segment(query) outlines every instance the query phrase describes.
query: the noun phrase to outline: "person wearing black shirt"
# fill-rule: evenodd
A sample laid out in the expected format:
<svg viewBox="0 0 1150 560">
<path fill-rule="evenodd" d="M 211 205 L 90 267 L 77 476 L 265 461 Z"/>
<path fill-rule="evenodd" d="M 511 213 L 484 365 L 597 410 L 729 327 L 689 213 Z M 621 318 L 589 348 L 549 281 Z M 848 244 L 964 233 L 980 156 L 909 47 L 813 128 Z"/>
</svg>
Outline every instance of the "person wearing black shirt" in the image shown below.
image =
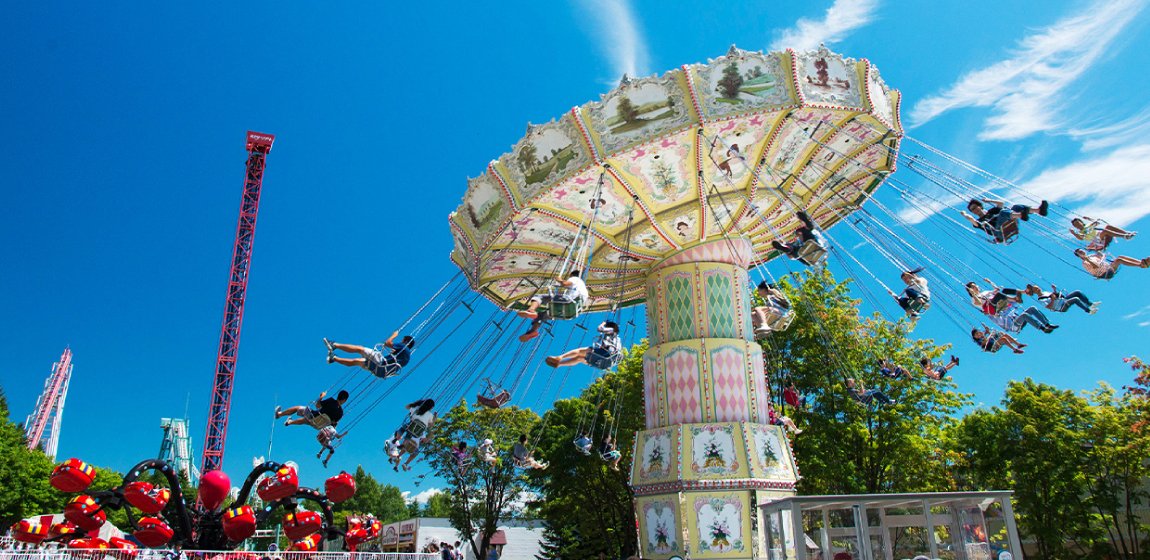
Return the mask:
<svg viewBox="0 0 1150 560">
<path fill-rule="evenodd" d="M 310 424 L 321 415 L 327 417 L 329 425 L 333 426 L 337 425 L 343 415 L 343 404 L 349 399 L 349 393 L 342 389 L 335 398 L 325 398 L 326 392 L 320 393 L 316 408 L 312 409 L 306 406 L 296 406 L 285 409 L 276 406 L 275 416 L 277 418 L 294 415 L 298 417 L 285 421 L 285 426 L 304 424 Z"/>
</svg>

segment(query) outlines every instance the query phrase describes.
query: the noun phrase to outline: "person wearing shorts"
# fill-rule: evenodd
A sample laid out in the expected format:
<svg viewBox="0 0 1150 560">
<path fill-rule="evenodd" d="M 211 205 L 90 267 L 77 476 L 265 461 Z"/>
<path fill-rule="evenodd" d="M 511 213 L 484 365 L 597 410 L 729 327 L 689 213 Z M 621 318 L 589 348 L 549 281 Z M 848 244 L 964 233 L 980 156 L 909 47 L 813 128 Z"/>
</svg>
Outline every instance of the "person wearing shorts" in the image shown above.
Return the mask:
<svg viewBox="0 0 1150 560">
<path fill-rule="evenodd" d="M 309 424 L 318 417 L 322 415 L 327 417 L 329 424 L 333 426 L 338 424 L 344 413 L 342 407 L 349 398 L 349 393 L 342 389 L 335 398 L 325 398 L 326 392 L 321 393 L 318 398 L 316 408 L 312 409 L 306 406 L 295 406 L 285 409 L 277 406 L 275 410 L 275 418 L 295 415 L 296 418 L 285 421 L 285 426 L 304 424 Z"/>
<path fill-rule="evenodd" d="M 622 349 L 619 337 L 619 325 L 613 321 L 605 321 L 598 328 L 599 335 L 591 346 L 570 350 L 559 356 L 550 356 L 545 359 L 545 363 L 552 367 L 563 367 L 587 363 L 592 353 L 605 358 L 610 358 L 621 353 Z"/>
<path fill-rule="evenodd" d="M 974 328 L 971 332 L 972 339 L 984 352 L 995 353 L 1004 345 L 1010 347 L 1014 353 L 1020 354 L 1024 353 L 1023 349 L 1026 345 L 1021 343 L 1008 334 L 996 331 L 992 331 L 984 324 L 982 329 Z"/>
<path fill-rule="evenodd" d="M 1142 268 L 1150 268 L 1150 257 L 1139 259 L 1127 256 L 1118 256 L 1108 261 L 1105 254 L 1101 252 L 1088 252 L 1084 249 L 1076 249 L 1073 254 L 1081 259 L 1085 271 L 1099 279 L 1108 280 L 1116 276 L 1121 266 L 1126 266 Z"/>
<path fill-rule="evenodd" d="M 944 365 L 935 365 L 926 357 L 921 358 L 920 365 L 923 375 L 931 379 L 940 381 L 944 379 L 950 369 L 959 365 L 959 358 L 952 355 L 948 364 Z"/>
<path fill-rule="evenodd" d="M 323 339 L 328 351 L 327 361 L 351 367 L 356 366 L 361 367 L 377 377 L 385 379 L 397 375 L 408 363 L 415 344 L 414 338 L 410 336 L 404 336 L 397 344 L 395 340 L 400 334 L 396 330 L 382 345 L 390 350 L 389 354 L 374 348 L 356 345 L 337 343 Z M 347 358 L 334 355 L 336 351 L 359 354 L 359 358 Z"/>
<path fill-rule="evenodd" d="M 1042 216 L 1046 216 L 1048 209 L 1048 201 L 1042 200 L 1037 208 L 1018 204 L 1006 208 L 1006 202 L 992 199 L 973 199 L 968 202 L 967 207 L 971 214 L 961 211 L 961 215 L 967 219 L 975 229 L 979 229 L 991 235 L 994 243 L 1006 243 L 1003 230 L 1010 221 L 1018 219 L 1028 222 L 1031 212 L 1035 212 Z M 988 203 L 991 208 L 985 208 Z"/>
</svg>

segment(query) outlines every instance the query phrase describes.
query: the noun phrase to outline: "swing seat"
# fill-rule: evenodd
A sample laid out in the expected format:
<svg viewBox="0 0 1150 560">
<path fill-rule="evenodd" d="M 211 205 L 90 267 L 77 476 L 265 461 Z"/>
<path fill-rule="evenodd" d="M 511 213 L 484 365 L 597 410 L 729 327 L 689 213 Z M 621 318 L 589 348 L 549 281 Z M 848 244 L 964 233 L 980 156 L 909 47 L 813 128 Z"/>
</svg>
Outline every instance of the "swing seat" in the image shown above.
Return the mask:
<svg viewBox="0 0 1150 560">
<path fill-rule="evenodd" d="M 612 462 L 622 454 L 617 450 L 608 452 L 600 453 L 600 458 L 604 461 L 608 462 Z"/>
<path fill-rule="evenodd" d="M 417 419 L 413 419 L 404 426 L 404 429 L 409 436 L 416 439 L 421 438 L 428 432 L 428 426 L 422 421 Z"/>
<path fill-rule="evenodd" d="M 992 230 L 992 241 L 1001 244 L 1008 245 L 1014 242 L 1017 238 L 1019 234 L 1019 220 L 1016 218 L 1012 218 L 1003 223 L 1001 226 Z"/>
<path fill-rule="evenodd" d="M 809 266 L 819 266 L 826 260 L 827 254 L 827 249 L 816 240 L 807 240 L 797 252 L 797 260 Z"/>
<path fill-rule="evenodd" d="M 787 310 L 780 314 L 771 314 L 768 318 L 766 326 L 771 332 L 778 332 L 787 330 L 792 323 L 795 317 L 795 313 L 791 310 Z"/>
<path fill-rule="evenodd" d="M 307 420 L 307 424 L 316 429 L 321 430 L 330 426 L 331 422 L 330 418 L 325 414 L 312 414 Z"/>
<path fill-rule="evenodd" d="M 584 455 L 589 456 L 591 455 L 591 446 L 592 444 L 589 440 L 586 445 L 581 445 L 579 439 L 575 439 L 572 443 L 574 445 L 578 452 Z"/>
<path fill-rule="evenodd" d="M 587 356 L 586 360 L 587 364 L 594 368 L 602 370 L 608 370 L 618 365 L 622 358 L 621 353 L 612 353 L 600 348 L 593 348 Z"/>
<path fill-rule="evenodd" d="M 547 314 L 553 319 L 564 320 L 570 320 L 578 317 L 582 310 L 582 303 L 580 300 L 570 301 L 563 299 L 551 299 L 548 304 Z"/>
<path fill-rule="evenodd" d="M 917 297 L 908 301 L 905 311 L 909 316 L 916 317 L 930 308 L 930 302 L 929 298 Z"/>
<path fill-rule="evenodd" d="M 492 397 L 489 397 L 481 394 L 477 395 L 477 401 L 480 405 L 495 409 L 499 408 L 510 401 L 510 394 L 507 390 L 503 390 Z"/>
</svg>

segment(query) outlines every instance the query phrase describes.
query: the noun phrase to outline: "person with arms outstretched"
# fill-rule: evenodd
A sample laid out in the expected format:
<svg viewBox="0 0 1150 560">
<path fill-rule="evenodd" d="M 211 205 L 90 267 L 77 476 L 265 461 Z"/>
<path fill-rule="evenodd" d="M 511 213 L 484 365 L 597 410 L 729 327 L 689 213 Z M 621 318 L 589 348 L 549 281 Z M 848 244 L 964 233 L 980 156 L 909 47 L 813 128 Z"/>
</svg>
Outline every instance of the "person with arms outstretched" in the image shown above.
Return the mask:
<svg viewBox="0 0 1150 560">
<path fill-rule="evenodd" d="M 397 375 L 403 367 L 407 365 L 410 359 L 411 353 L 415 346 L 415 339 L 410 336 L 404 336 L 400 342 L 396 344 L 395 339 L 400 335 L 397 330 L 382 344 L 391 351 L 386 354 L 379 350 L 362 346 L 332 342 L 325 338 L 323 340 L 328 350 L 327 363 L 337 363 L 350 367 L 360 367 L 368 371 L 377 377 L 385 379 Z M 347 358 L 334 355 L 336 351 L 359 354 L 360 358 Z"/>
</svg>

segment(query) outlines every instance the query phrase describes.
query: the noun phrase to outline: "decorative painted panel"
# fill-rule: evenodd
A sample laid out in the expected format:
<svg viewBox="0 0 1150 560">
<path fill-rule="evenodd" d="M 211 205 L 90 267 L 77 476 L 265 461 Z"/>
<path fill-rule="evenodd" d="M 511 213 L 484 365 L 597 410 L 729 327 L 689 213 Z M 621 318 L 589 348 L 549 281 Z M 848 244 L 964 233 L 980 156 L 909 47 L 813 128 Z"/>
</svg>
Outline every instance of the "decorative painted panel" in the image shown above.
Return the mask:
<svg viewBox="0 0 1150 560">
<path fill-rule="evenodd" d="M 636 498 L 636 509 L 639 519 L 640 544 L 643 558 L 664 559 L 682 553 L 683 546 L 682 537 L 684 528 L 679 508 L 678 494 L 663 496 L 641 497 Z"/>
<path fill-rule="evenodd" d="M 748 476 L 743 439 L 737 424 L 692 424 L 686 428 L 684 443 L 685 452 L 690 454 L 684 457 L 685 478 L 702 479 L 743 478 Z"/>
<path fill-rule="evenodd" d="M 690 493 L 686 494 L 691 510 L 688 515 L 688 532 L 692 540 L 689 544 L 691 558 L 750 558 L 754 547 L 750 526 L 750 520 L 752 515 L 749 491 L 723 493 Z"/>
</svg>

